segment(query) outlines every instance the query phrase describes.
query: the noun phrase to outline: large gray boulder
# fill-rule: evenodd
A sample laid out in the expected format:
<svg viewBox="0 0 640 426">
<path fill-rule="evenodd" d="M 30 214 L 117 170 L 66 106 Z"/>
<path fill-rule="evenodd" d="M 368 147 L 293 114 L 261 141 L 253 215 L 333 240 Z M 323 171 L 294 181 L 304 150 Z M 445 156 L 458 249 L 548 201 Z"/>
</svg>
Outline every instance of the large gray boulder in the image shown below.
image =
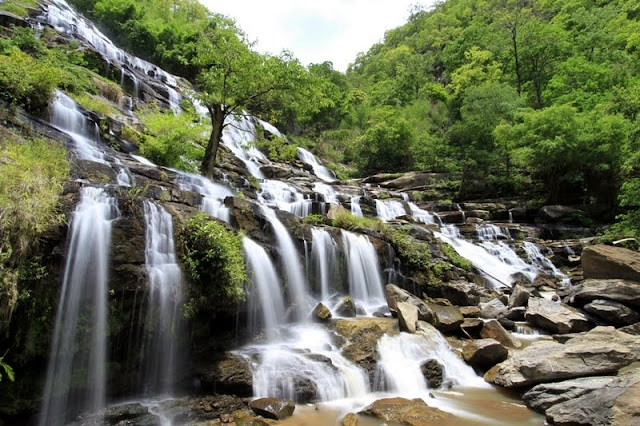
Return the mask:
<svg viewBox="0 0 640 426">
<path fill-rule="evenodd" d="M 585 248 L 582 252 L 581 259 L 583 270 L 584 278 L 589 279 L 623 279 L 633 281 L 640 281 L 640 253 L 625 248 L 603 245 L 596 245 Z"/>
<path fill-rule="evenodd" d="M 518 307 L 522 307 L 526 306 L 531 295 L 530 292 L 520 285 L 515 285 L 509 298 L 507 306 L 510 309 Z"/>
<path fill-rule="evenodd" d="M 488 301 L 495 297 L 494 293 L 482 287 L 464 280 L 457 280 L 455 281 L 449 281 L 441 283 L 440 290 L 445 298 L 451 301 L 452 304 L 460 306 L 475 306 L 482 302 Z"/>
<path fill-rule="evenodd" d="M 457 306 L 443 306 L 431 303 L 427 304 L 427 307 L 433 312 L 434 318 L 434 326 L 443 333 L 453 333 L 457 332 L 464 321 L 462 314 Z"/>
<path fill-rule="evenodd" d="M 490 320 L 485 322 L 481 331 L 480 332 L 480 337 L 487 339 L 495 339 L 500 343 L 506 346 L 514 348 L 521 348 L 523 344 L 508 331 L 504 328 L 500 322 L 496 320 Z"/>
<path fill-rule="evenodd" d="M 538 385 L 523 395 L 523 399 L 528 406 L 536 410 L 545 412 L 548 422 L 558 425 L 594 425 L 598 426 L 613 425 L 631 425 L 640 424 L 640 369 L 636 369 L 617 376 L 589 377 L 554 383 Z"/>
<path fill-rule="evenodd" d="M 640 321 L 640 316 L 637 312 L 622 304 L 617 302 L 599 299 L 597 299 L 584 306 L 584 310 L 601 318 L 609 324 L 616 326 L 625 326 L 633 324 Z"/>
<path fill-rule="evenodd" d="M 412 333 L 416 333 L 416 324 L 418 320 L 418 309 L 415 305 L 405 302 L 399 302 L 396 306 L 398 316 L 399 326 L 400 330 Z"/>
<path fill-rule="evenodd" d="M 397 312 L 397 304 L 400 302 L 410 303 L 418 308 L 418 320 L 425 321 L 431 323 L 434 321 L 434 316 L 432 310 L 428 307 L 426 303 L 416 296 L 401 288 L 394 284 L 388 284 L 385 288 L 385 293 L 389 309 L 393 312 Z"/>
<path fill-rule="evenodd" d="M 508 309 L 506 305 L 499 299 L 495 298 L 487 302 L 481 303 L 479 304 L 480 310 L 480 317 L 488 319 L 495 319 L 499 317 L 505 313 Z"/>
<path fill-rule="evenodd" d="M 529 301 L 525 317 L 527 321 L 536 326 L 553 333 L 565 334 L 575 332 L 587 331 L 591 326 L 587 317 L 573 308 L 566 305 L 541 298 L 532 298 Z"/>
<path fill-rule="evenodd" d="M 485 380 L 507 388 L 513 388 L 529 386 L 541 383 L 588 376 L 610 374 L 637 360 L 640 353 L 640 337 L 627 334 L 616 330 L 612 327 L 598 327 L 593 330 L 570 339 L 564 344 L 553 341 L 542 341 L 536 342 L 516 353 L 510 358 L 490 370 L 485 376 Z"/>
<path fill-rule="evenodd" d="M 463 347 L 463 359 L 470 365 L 478 369 L 486 370 L 503 361 L 508 357 L 508 350 L 495 339 L 479 339 L 467 342 Z"/>
<path fill-rule="evenodd" d="M 609 300 L 621 303 L 631 307 L 640 307 L 640 283 L 633 281 L 618 279 L 587 279 L 570 289 L 568 296 L 571 304 L 583 305 L 597 299 Z"/>
</svg>

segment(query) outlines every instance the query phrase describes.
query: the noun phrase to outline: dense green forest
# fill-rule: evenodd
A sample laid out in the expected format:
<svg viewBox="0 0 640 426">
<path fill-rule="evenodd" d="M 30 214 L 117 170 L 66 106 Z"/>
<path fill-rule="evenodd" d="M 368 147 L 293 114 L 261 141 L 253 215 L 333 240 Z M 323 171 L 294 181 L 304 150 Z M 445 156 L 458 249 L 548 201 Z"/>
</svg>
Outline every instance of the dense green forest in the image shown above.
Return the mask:
<svg viewBox="0 0 640 426">
<path fill-rule="evenodd" d="M 640 202 L 639 158 L 638 153 L 640 94 L 640 5 L 635 1 L 557 0 L 517 1 L 448 0 L 427 8 L 415 7 L 406 25 L 388 31 L 382 41 L 358 56 L 345 74 L 334 70 L 331 63 L 301 64 L 287 51 L 276 56 L 260 55 L 231 18 L 213 13 L 195 0 L 74 0 L 73 4 L 101 26 L 102 30 L 124 48 L 192 82 L 202 92 L 201 99 L 212 114 L 211 127 L 210 142 L 219 137 L 221 117 L 214 118 L 216 108 L 226 104 L 226 114 L 245 108 L 281 128 L 292 143 L 308 147 L 334 168 L 341 178 L 413 169 L 449 173 L 459 184 L 459 199 L 523 196 L 549 203 L 596 204 L 620 207 L 625 219 L 616 232 L 637 232 L 640 216 L 635 212 Z M 196 123 L 196 115 L 179 118 L 156 111 L 142 112 L 148 126 L 143 134 L 130 136 L 140 144 L 142 152 L 161 164 L 179 166 L 186 153 L 199 161 L 203 155 L 211 157 L 206 140 L 180 144 L 183 136 L 191 142 L 203 132 L 197 129 L 167 132 L 161 129 L 178 129 L 174 122 Z M 60 62 L 59 55 L 41 50 L 31 54 Z M 6 48 L 3 53 L 28 62 L 28 58 Z M 79 58 L 60 68 L 72 73 Z"/>
</svg>

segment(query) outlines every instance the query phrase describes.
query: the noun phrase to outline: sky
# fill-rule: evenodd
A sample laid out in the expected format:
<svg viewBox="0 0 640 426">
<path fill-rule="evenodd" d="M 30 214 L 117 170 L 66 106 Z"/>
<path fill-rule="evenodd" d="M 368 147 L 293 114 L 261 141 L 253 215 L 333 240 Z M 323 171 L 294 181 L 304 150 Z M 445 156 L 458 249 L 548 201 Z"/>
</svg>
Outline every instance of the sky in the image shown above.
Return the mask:
<svg viewBox="0 0 640 426">
<path fill-rule="evenodd" d="M 319 63 L 330 60 L 338 71 L 346 71 L 348 65 L 353 62 L 359 52 L 365 52 L 375 43 L 383 39 L 385 31 L 401 25 L 407 21 L 411 5 L 418 4 L 424 5 L 431 4 L 432 0 L 224 0 L 200 0 L 212 11 L 226 15 L 235 19 L 239 27 L 248 35 L 250 40 L 257 41 L 256 50 L 265 53 L 277 54 L 284 49 L 292 51 L 302 64 Z"/>
</svg>

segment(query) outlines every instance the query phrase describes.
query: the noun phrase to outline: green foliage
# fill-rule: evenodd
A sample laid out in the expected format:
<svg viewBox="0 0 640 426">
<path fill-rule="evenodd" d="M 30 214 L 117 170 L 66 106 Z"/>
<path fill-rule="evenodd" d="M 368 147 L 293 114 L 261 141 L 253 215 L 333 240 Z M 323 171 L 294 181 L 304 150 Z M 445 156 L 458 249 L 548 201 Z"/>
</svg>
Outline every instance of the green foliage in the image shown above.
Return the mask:
<svg viewBox="0 0 640 426">
<path fill-rule="evenodd" d="M 138 114 L 145 128 L 144 132 L 140 135 L 132 131 L 126 131 L 122 137 L 133 142 L 138 142 L 141 154 L 156 164 L 195 172 L 197 168 L 197 162 L 202 159 L 204 152 L 203 146 L 206 141 L 207 126 L 201 123 L 198 117 L 187 112 L 177 115 L 170 111 L 160 111 L 156 109 L 141 110 Z"/>
<path fill-rule="evenodd" d="M 404 227 L 397 228 L 387 227 L 385 236 L 390 239 L 392 244 L 396 250 L 399 258 L 413 270 L 424 271 L 428 271 L 431 266 L 432 260 L 432 254 L 427 244 L 419 241 L 409 235 L 409 229 Z"/>
<path fill-rule="evenodd" d="M 297 146 L 289 143 L 286 138 L 274 136 L 273 138 L 269 139 L 261 138 L 254 142 L 255 146 L 265 152 L 269 159 L 276 162 L 291 163 L 295 161 L 298 157 L 298 153 Z"/>
<path fill-rule="evenodd" d="M 317 226 L 322 225 L 326 223 L 325 216 L 318 214 L 310 214 L 303 218 L 303 222 L 310 225 Z"/>
<path fill-rule="evenodd" d="M 212 219 L 205 214 L 201 213 L 187 221 L 178 236 L 178 245 L 184 270 L 190 282 L 190 291 L 191 301 L 187 303 L 184 314 L 192 314 L 197 311 L 215 306 L 223 310 L 232 311 L 238 303 L 245 299 L 244 286 L 247 282 L 247 278 L 241 238 L 223 224 Z"/>
<path fill-rule="evenodd" d="M 5 371 L 6 378 L 12 382 L 15 381 L 15 376 L 13 368 L 4 361 L 4 357 L 6 356 L 6 352 L 1 358 L 0 356 L 0 368 Z M 0 382 L 2 379 L 2 375 L 0 372 Z"/>
<path fill-rule="evenodd" d="M 73 94 L 72 97 L 76 102 L 87 110 L 107 116 L 113 115 L 118 113 L 118 109 L 112 104 L 106 100 L 100 97 L 94 96 L 87 93 L 80 94 Z"/>
<path fill-rule="evenodd" d="M 0 10 L 13 14 L 17 16 L 25 18 L 28 17 L 28 13 L 27 9 L 18 4 L 12 3 L 8 3 L 0 5 Z"/>
<path fill-rule="evenodd" d="M 379 220 L 365 217 L 361 217 L 355 216 L 348 212 L 337 213 L 337 215 L 332 221 L 332 226 L 352 231 L 375 230 L 373 231 L 381 232 L 389 226 Z"/>
<path fill-rule="evenodd" d="M 471 262 L 459 255 L 451 245 L 445 242 L 440 242 L 440 247 L 442 251 L 452 264 L 458 267 L 466 270 L 470 270 L 472 266 Z"/>
</svg>

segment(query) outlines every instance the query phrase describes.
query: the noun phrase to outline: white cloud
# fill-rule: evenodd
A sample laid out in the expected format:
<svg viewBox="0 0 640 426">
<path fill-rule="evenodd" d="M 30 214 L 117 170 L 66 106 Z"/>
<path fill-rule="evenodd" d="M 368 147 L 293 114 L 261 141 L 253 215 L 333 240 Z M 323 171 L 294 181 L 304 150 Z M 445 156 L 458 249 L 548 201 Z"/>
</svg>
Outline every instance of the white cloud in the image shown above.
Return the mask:
<svg viewBox="0 0 640 426">
<path fill-rule="evenodd" d="M 358 53 L 367 51 L 373 44 L 383 39 L 385 31 L 403 24 L 408 18 L 411 5 L 426 2 L 415 0 L 280 0 L 276 1 L 256 0 L 201 0 L 210 10 L 233 17 L 250 38 L 258 41 L 257 50 L 277 54 L 284 49 L 290 50 L 300 59 L 303 64 L 323 62 L 330 59 L 334 64 L 334 68 L 343 71 L 354 61 Z"/>
</svg>

